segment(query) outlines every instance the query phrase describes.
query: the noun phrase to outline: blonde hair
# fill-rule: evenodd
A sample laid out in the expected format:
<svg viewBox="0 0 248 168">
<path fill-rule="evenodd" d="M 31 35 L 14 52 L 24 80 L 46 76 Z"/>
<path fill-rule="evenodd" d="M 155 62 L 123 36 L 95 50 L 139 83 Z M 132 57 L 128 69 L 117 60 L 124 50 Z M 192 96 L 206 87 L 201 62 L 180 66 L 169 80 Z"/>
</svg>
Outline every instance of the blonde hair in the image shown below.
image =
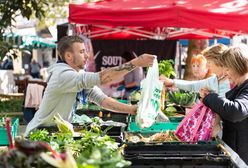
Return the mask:
<svg viewBox="0 0 248 168">
<path fill-rule="evenodd" d="M 221 59 L 223 66 L 224 66 L 233 70 L 238 73 L 238 74 L 242 76 L 248 72 L 248 48 L 246 45 L 242 44 L 239 44 L 241 45 L 231 47 L 222 53 Z"/>
<path fill-rule="evenodd" d="M 216 44 L 214 45 L 213 45 L 203 50 L 201 53 L 207 60 L 211 60 L 212 61 L 217 65 L 223 66 L 222 65 L 222 61 L 220 59 L 224 51 L 228 49 L 228 47 L 226 45 L 222 44 Z"/>
</svg>

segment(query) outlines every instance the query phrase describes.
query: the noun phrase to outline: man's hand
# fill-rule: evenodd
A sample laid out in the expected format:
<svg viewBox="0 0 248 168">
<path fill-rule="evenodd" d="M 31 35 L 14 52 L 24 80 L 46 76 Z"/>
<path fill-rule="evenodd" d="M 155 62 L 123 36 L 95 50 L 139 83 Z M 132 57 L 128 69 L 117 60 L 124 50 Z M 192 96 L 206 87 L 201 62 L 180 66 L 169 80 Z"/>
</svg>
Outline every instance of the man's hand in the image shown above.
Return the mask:
<svg viewBox="0 0 248 168">
<path fill-rule="evenodd" d="M 131 105 L 130 108 L 131 109 L 130 112 L 131 115 L 136 115 L 137 110 L 138 106 L 136 105 Z"/>
<path fill-rule="evenodd" d="M 164 84 L 164 85 L 169 87 L 174 85 L 174 81 L 173 80 L 168 78 L 163 75 L 160 75 L 159 80 L 160 80 L 165 83 Z"/>
<path fill-rule="evenodd" d="M 145 67 L 152 66 L 153 64 L 153 60 L 157 57 L 154 55 L 147 54 L 143 54 L 138 57 L 132 60 L 131 59 L 131 63 L 135 66 L 140 67 Z"/>
</svg>

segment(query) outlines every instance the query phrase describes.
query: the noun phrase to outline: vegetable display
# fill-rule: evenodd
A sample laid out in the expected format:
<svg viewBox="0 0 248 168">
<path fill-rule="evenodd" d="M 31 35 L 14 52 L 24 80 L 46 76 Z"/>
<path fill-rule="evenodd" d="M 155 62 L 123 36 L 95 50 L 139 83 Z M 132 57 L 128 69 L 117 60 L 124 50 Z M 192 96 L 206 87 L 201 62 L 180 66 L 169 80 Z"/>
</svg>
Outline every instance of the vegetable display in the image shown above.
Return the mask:
<svg viewBox="0 0 248 168">
<path fill-rule="evenodd" d="M 108 128 L 101 130 L 99 123 L 95 117 L 92 124 L 88 127 L 83 127 L 80 131 L 73 134 L 70 132 L 65 133 L 57 132 L 50 135 L 47 130 L 36 130 L 30 134 L 30 139 L 34 141 L 39 141 L 41 140 L 46 142 L 56 151 L 64 153 L 71 153 L 75 159 L 77 164 L 77 168 L 120 168 L 128 166 L 132 163 L 123 159 L 122 152 L 122 148 L 117 146 L 119 144 L 105 133 L 110 129 Z M 43 154 L 41 158 L 45 159 L 54 166 L 56 163 L 61 164 L 60 158 L 50 158 L 50 155 Z"/>
<path fill-rule="evenodd" d="M 198 93 L 189 92 L 181 90 L 179 91 L 171 91 L 167 92 L 169 100 L 169 101 L 178 105 L 185 106 L 189 106 L 193 105 L 196 100 L 197 94 Z"/>
</svg>

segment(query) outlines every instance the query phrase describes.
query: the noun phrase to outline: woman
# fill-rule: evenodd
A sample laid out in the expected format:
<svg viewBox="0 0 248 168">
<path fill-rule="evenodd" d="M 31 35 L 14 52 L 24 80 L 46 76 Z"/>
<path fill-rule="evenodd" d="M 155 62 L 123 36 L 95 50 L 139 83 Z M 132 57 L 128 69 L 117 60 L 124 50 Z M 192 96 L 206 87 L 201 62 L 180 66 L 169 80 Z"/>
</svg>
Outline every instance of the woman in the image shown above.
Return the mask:
<svg viewBox="0 0 248 168">
<path fill-rule="evenodd" d="M 173 85 L 177 88 L 189 91 L 198 92 L 199 92 L 201 88 L 206 87 L 207 87 L 211 90 L 216 92 L 220 95 L 224 97 L 226 92 L 230 90 L 230 83 L 225 74 L 222 65 L 220 58 L 222 54 L 228 47 L 222 44 L 216 44 L 202 51 L 202 56 L 198 57 L 198 59 L 201 58 L 203 65 L 201 66 L 206 68 L 198 68 L 198 71 L 194 70 L 194 68 L 192 68 L 193 73 L 195 77 L 198 77 L 198 79 L 194 81 L 181 80 L 175 79 L 170 79 L 160 75 L 160 79 L 165 82 L 163 83 L 167 86 L 173 86 Z M 196 60 L 193 56 L 192 60 L 192 64 L 197 61 Z M 210 69 L 214 74 L 210 73 Z M 204 74 L 203 72 L 205 72 L 205 76 Z"/>
<path fill-rule="evenodd" d="M 213 92 L 217 92 L 220 96 L 225 97 L 225 93 L 230 90 L 230 83 L 228 79 L 226 78 L 225 71 L 223 67 L 220 59 L 222 54 L 228 47 L 222 44 L 217 44 L 212 46 L 211 46 L 202 51 L 202 55 L 206 58 L 208 65 L 210 69 L 215 75 L 210 77 L 206 79 L 196 81 L 176 80 L 168 79 L 164 79 L 167 86 L 171 84 L 175 85 L 175 87 L 186 90 L 190 91 L 199 92 L 201 88 L 206 87 Z M 219 116 L 217 114 L 216 118 L 212 135 L 215 138 L 218 134 L 221 138 L 222 136 L 220 120 Z"/>
<path fill-rule="evenodd" d="M 221 59 L 222 64 L 225 68 L 227 76 L 231 83 L 235 84 L 235 87 L 226 93 L 226 98 L 221 97 L 216 93 L 211 92 L 206 88 L 200 90 L 200 95 L 203 99 L 203 103 L 208 107 L 214 112 L 220 115 L 223 121 L 223 135 L 222 140 L 228 145 L 248 164 L 248 131 L 247 133 L 248 127 L 248 47 L 240 45 L 241 46 L 235 46 L 228 49 L 222 54 Z"/>
</svg>

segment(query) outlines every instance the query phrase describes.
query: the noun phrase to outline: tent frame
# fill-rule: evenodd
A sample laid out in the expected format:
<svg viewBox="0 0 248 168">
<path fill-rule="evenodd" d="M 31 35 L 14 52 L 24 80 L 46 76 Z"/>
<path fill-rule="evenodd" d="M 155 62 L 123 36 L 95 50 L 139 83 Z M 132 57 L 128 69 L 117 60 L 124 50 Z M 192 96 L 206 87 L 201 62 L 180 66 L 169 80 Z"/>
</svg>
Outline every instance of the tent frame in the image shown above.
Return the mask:
<svg viewBox="0 0 248 168">
<path fill-rule="evenodd" d="M 173 39 L 179 39 L 178 37 L 189 34 L 201 36 L 203 36 L 210 39 L 221 38 L 230 38 L 230 33 L 231 35 L 232 36 L 236 35 L 240 35 L 243 33 L 241 32 L 232 31 L 226 30 L 221 30 L 217 29 L 213 32 L 209 32 L 205 29 L 189 28 L 183 28 L 161 27 L 157 27 L 153 29 L 149 30 L 144 29 L 144 27 L 140 26 L 131 27 L 125 26 L 115 26 L 117 27 L 102 25 L 94 25 L 80 24 L 68 23 L 72 26 L 68 26 L 75 30 L 77 34 L 82 34 L 92 39 L 101 37 L 107 35 L 111 35 L 116 33 L 120 33 L 122 32 L 137 36 L 137 38 L 141 38 L 158 40 Z M 95 28 L 96 30 L 93 29 Z"/>
</svg>

